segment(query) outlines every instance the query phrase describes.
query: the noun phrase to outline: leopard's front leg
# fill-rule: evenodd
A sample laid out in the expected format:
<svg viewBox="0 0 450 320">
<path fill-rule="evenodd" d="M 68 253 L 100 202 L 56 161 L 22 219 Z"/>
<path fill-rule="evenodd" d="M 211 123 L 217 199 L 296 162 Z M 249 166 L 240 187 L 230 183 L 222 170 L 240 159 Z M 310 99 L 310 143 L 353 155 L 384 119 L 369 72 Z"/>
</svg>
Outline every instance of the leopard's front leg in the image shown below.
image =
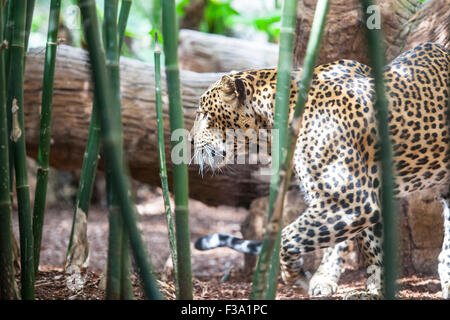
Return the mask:
<svg viewBox="0 0 450 320">
<path fill-rule="evenodd" d="M 353 248 L 353 240 L 349 240 L 337 244 L 333 247 L 327 248 L 325 252 L 318 268 L 310 280 L 308 294 L 311 295 L 329 296 L 337 292 L 338 282 L 345 262 L 349 254 Z"/>
<path fill-rule="evenodd" d="M 335 197 L 331 195 L 327 197 L 327 193 L 322 194 L 322 196 L 317 197 L 318 200 L 313 202 L 306 212 L 295 221 L 283 229 L 282 235 L 281 256 L 281 271 L 282 277 L 286 284 L 297 286 L 299 285 L 303 286 L 307 281 L 302 267 L 300 258 L 302 254 L 321 248 L 326 248 L 353 238 L 370 225 L 377 223 L 380 219 L 380 213 L 375 196 L 369 197 L 367 191 L 353 189 L 352 192 L 355 196 L 352 202 L 344 193 L 343 197 Z"/>
<path fill-rule="evenodd" d="M 384 283 L 382 257 L 382 241 L 383 237 L 382 232 L 383 230 L 382 223 L 377 223 L 376 225 L 368 227 L 356 236 L 358 247 L 362 257 L 366 271 L 367 278 L 364 291 L 352 292 L 345 296 L 344 300 L 373 300 L 382 299 L 384 295 Z"/>
</svg>

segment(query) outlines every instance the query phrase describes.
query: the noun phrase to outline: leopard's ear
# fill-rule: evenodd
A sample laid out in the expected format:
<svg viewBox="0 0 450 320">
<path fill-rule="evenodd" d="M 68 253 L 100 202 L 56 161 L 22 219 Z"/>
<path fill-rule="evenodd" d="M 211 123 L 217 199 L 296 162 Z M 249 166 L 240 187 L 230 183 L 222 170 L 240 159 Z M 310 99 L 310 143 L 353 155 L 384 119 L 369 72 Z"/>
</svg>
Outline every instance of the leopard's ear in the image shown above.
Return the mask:
<svg viewBox="0 0 450 320">
<path fill-rule="evenodd" d="M 244 103 L 245 99 L 245 87 L 243 81 L 240 79 L 232 79 L 230 76 L 226 75 L 222 77 L 220 85 L 221 97 L 224 102 L 236 107 Z"/>
</svg>

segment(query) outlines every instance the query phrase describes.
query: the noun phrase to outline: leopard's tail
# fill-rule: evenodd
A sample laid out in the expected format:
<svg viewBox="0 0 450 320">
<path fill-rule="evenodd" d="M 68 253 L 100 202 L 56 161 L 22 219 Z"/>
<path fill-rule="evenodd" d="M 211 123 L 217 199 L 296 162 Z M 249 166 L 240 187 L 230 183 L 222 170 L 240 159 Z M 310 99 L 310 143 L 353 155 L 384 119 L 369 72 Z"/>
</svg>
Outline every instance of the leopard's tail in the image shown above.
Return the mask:
<svg viewBox="0 0 450 320">
<path fill-rule="evenodd" d="M 242 253 L 249 254 L 253 254 L 257 255 L 261 252 L 262 243 L 257 241 L 241 239 L 227 234 L 214 233 L 201 237 L 197 239 L 194 245 L 196 249 L 201 250 L 208 250 L 220 247 L 227 247 Z"/>
</svg>

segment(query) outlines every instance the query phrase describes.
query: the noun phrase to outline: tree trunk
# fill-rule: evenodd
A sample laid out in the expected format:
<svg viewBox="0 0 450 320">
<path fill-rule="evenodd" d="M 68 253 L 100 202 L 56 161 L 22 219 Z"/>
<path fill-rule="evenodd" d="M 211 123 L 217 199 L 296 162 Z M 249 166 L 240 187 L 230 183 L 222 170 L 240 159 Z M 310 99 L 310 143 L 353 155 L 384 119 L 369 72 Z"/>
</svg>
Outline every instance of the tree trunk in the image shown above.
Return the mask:
<svg viewBox="0 0 450 320">
<path fill-rule="evenodd" d="M 450 49 L 450 0 L 429 0 L 423 4 L 418 0 L 378 0 L 381 16 L 381 25 L 385 39 L 386 59 L 390 61 L 403 52 L 410 49 L 421 42 L 436 42 Z M 276 44 L 252 42 L 234 38 L 188 30 L 181 30 L 179 52 L 181 69 L 199 72 L 228 72 L 235 70 L 272 67 L 277 65 L 278 48 Z M 318 59 L 318 65 L 340 59 L 354 59 L 367 64 L 368 58 L 365 43 L 365 31 L 361 8 L 359 0 L 333 0 L 330 4 L 330 11 L 325 29 L 323 41 Z M 299 0 L 299 8 L 297 16 L 295 54 L 294 61 L 297 66 L 302 65 L 313 19 L 316 0 Z"/>
<path fill-rule="evenodd" d="M 418 0 L 376 0 L 377 4 L 381 10 L 381 26 L 383 31 L 387 62 L 389 62 L 401 53 L 411 48 L 418 43 L 430 41 L 439 43 L 447 48 L 450 48 L 450 36 L 449 32 L 450 18 L 450 0 L 428 0 L 424 5 Z M 353 59 L 366 64 L 368 63 L 367 49 L 365 37 L 365 27 L 359 0 L 333 0 L 330 4 L 329 14 L 317 63 L 321 64 L 340 59 Z M 316 0 L 299 0 L 299 8 L 297 16 L 295 62 L 297 66 L 302 65 L 315 11 Z"/>
<path fill-rule="evenodd" d="M 70 170 L 80 169 L 87 139 L 92 103 L 92 87 L 87 53 L 83 50 L 61 45 L 58 49 L 53 106 L 51 165 L 57 169 Z M 121 62 L 122 109 L 124 128 L 124 144 L 125 152 L 132 177 L 144 183 L 152 185 L 160 185 L 156 130 L 154 83 L 154 71 L 152 66 L 135 60 L 123 58 Z M 211 205 L 248 206 L 252 199 L 267 194 L 268 190 L 267 185 L 258 180 L 257 168 L 253 166 L 238 166 L 232 171 L 226 174 L 212 176 L 207 173 L 203 179 L 199 174 L 197 165 L 190 165 L 189 169 L 190 175 L 190 197 Z M 27 148 L 29 155 L 36 158 L 38 148 L 40 108 L 42 89 L 42 78 L 44 50 L 36 48 L 28 54 L 25 84 L 25 117 Z M 188 71 L 181 71 L 182 95 L 185 117 L 185 125 L 188 130 L 192 127 L 200 96 L 209 86 L 220 78 L 221 74 L 204 73 L 200 74 Z M 169 180 L 171 183 L 172 167 L 170 163 L 170 135 L 165 77 L 163 71 L 163 108 L 166 138 Z"/>
<path fill-rule="evenodd" d="M 410 18 L 410 22 L 412 25 L 412 30 L 408 34 L 406 38 L 404 47 L 401 51 L 409 50 L 410 49 L 419 43 L 428 41 L 438 43 L 450 50 L 450 0 L 428 0 L 418 12 L 414 16 Z"/>
<path fill-rule="evenodd" d="M 278 56 L 278 45 L 269 43 L 254 42 L 218 35 L 204 33 L 185 29 L 180 31 L 179 38 L 179 46 L 180 68 L 184 70 L 189 70 L 197 72 L 229 72 L 235 70 L 239 71 L 244 69 L 273 68 L 277 66 Z"/>
</svg>

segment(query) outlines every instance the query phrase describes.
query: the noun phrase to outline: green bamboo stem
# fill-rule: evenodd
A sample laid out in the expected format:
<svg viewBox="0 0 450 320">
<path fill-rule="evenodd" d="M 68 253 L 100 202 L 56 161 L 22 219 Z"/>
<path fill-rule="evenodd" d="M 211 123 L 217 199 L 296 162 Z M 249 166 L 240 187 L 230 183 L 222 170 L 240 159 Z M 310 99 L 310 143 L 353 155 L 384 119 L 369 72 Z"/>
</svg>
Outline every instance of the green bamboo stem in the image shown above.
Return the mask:
<svg viewBox="0 0 450 320">
<path fill-rule="evenodd" d="M 189 222 L 188 199 L 188 175 L 187 166 L 185 162 L 173 165 L 173 169 L 175 208 L 176 240 L 178 264 L 179 289 L 180 291 L 179 298 L 185 300 L 193 299 L 191 265 Z M 162 22 L 166 71 L 167 86 L 169 98 L 170 127 L 172 132 L 178 129 L 184 129 L 183 109 L 182 111 L 178 59 L 178 27 L 174 0 L 166 0 L 162 2 Z M 180 141 L 172 141 L 172 146 L 175 147 Z"/>
<path fill-rule="evenodd" d="M 4 1 L 0 3 L 2 7 L 2 14 L 3 14 L 2 18 L 2 22 L 3 24 L 7 23 L 8 19 L 9 8 L 10 6 L 11 1 L 7 0 L 4 0 Z M 3 34 L 2 32 L 1 36 L 2 42 L 6 37 L 6 32 L 5 34 L 6 26 L 7 25 L 3 25 L 2 28 Z"/>
<path fill-rule="evenodd" d="M 286 159 L 289 163 L 285 162 L 283 165 L 285 169 L 292 170 L 293 164 L 293 156 L 297 142 L 298 136 L 300 131 L 300 127 L 294 125 L 299 123 L 305 106 L 317 59 L 323 34 L 323 32 L 329 7 L 329 0 L 318 0 L 312 26 L 304 60 L 302 77 L 298 88 L 297 99 L 293 117 L 288 128 L 288 145 L 289 151 Z M 275 297 L 277 282 L 277 278 L 279 267 L 279 259 L 280 239 L 278 238 L 272 258 L 273 263 L 270 272 L 268 289 L 266 298 L 271 299 Z M 289 186 L 289 181 L 286 181 L 285 189 Z M 292 174 L 289 171 L 288 180 Z"/>
<path fill-rule="evenodd" d="M 5 40 L 7 45 L 5 55 L 5 67 L 6 83 L 6 87 L 7 93 L 9 90 L 9 84 L 10 64 L 11 66 L 10 60 L 11 44 L 13 35 L 14 27 L 14 1 L 10 0 L 8 3 L 8 10 L 6 23 L 5 30 Z M 13 202 L 13 195 L 14 171 L 14 158 L 12 147 L 12 143 L 9 143 L 9 162 L 10 178 L 11 202 Z M 7 120 L 8 132 L 12 131 L 11 130 L 12 124 L 12 120 L 11 109 L 7 107 Z"/>
<path fill-rule="evenodd" d="M 255 274 L 251 299 L 275 299 L 279 262 L 279 252 L 281 229 L 283 214 L 284 199 L 292 173 L 293 157 L 300 128 L 299 123 L 306 101 L 319 49 L 329 5 L 328 0 L 318 0 L 315 15 L 307 48 L 302 76 L 298 89 L 296 105 L 293 117 L 288 126 L 288 112 L 290 77 L 290 68 L 279 66 L 278 77 L 281 77 L 280 70 L 285 74 L 289 74 L 289 78 L 285 80 L 288 84 L 287 95 L 284 105 L 276 101 L 274 128 L 278 133 L 278 139 L 274 139 L 272 147 L 272 155 L 282 155 L 276 158 L 272 176 L 269 203 L 269 225 L 268 232 L 264 236 L 263 245 Z M 292 46 L 290 36 L 286 36 L 290 51 L 285 50 L 285 55 L 291 52 L 290 56 L 282 57 L 283 46 L 282 33 L 280 39 L 280 66 L 285 63 L 282 59 L 292 59 Z M 296 11 L 292 8 L 285 8 L 290 4 L 286 1 L 283 8 L 283 21 L 286 14 L 294 14 L 294 19 Z M 276 98 L 282 100 L 278 93 L 279 87 L 278 83 L 281 79 L 277 78 L 277 93 Z M 296 22 L 290 21 L 294 27 Z M 265 280 L 269 271 L 268 281 Z M 297 5 L 292 2 L 292 6 Z M 268 249 L 268 253 L 264 253 Z"/>
<path fill-rule="evenodd" d="M 134 298 L 133 287 L 132 287 L 130 267 L 129 241 L 129 236 L 126 228 L 122 228 L 122 242 L 121 246 L 122 250 L 121 255 L 121 289 L 120 300 L 133 300 Z"/>
<path fill-rule="evenodd" d="M 10 46 L 12 39 L 14 27 L 14 6 L 15 2 L 11 0 L 9 1 L 8 2 L 8 11 L 6 14 L 7 19 L 6 20 L 5 30 L 4 31 L 5 35 L 5 39 L 8 43 L 8 47 L 7 45 L 5 56 L 6 74 L 7 77 L 9 75 L 10 57 Z"/>
<path fill-rule="evenodd" d="M 4 43 L 6 47 L 5 52 L 5 59 L 6 73 L 5 71 L 7 93 L 9 90 L 9 81 L 10 67 L 11 63 L 10 58 L 11 46 L 14 28 L 14 8 L 15 2 L 12 0 L 8 0 L 8 12 L 4 14 L 7 16 L 5 30 L 5 43 Z M 14 155 L 11 141 L 10 140 L 8 146 L 9 160 L 10 182 L 10 190 L 11 204 L 15 203 L 14 202 L 14 191 L 13 193 L 15 176 L 14 173 Z M 11 108 L 7 107 L 7 120 L 8 132 L 11 132 L 12 123 L 12 119 Z M 17 251 L 14 251 L 14 261 L 18 263 L 21 257 L 17 254 Z M 13 232 L 13 247 L 19 247 L 18 243 Z"/>
<path fill-rule="evenodd" d="M 34 260 L 35 274 L 37 274 L 39 265 L 40 255 L 40 250 L 46 202 L 50 153 L 51 129 L 52 107 L 57 45 L 58 30 L 61 7 L 61 0 L 52 0 L 50 6 L 50 11 L 46 49 L 43 82 L 43 91 L 41 107 L 40 134 L 38 152 L 38 161 L 37 180 L 35 194 L 35 199 L 33 211 L 33 226 L 34 248 Z"/>
<path fill-rule="evenodd" d="M 79 184 L 78 187 L 74 213 L 73 218 L 71 233 L 69 240 L 68 248 L 66 254 L 65 267 L 71 263 L 70 258 L 72 251 L 73 242 L 77 220 L 80 214 L 85 215 L 87 219 L 89 213 L 90 203 L 94 186 L 96 171 L 97 173 L 100 145 L 100 129 L 97 100 L 94 98 L 87 142 L 83 160 Z"/>
<path fill-rule="evenodd" d="M 121 7 L 119 15 L 119 22 L 118 31 L 120 36 L 119 41 L 119 49 L 121 53 L 121 51 L 123 46 L 125 31 L 126 33 L 126 28 L 128 19 L 132 4 L 132 0 L 122 0 L 121 5 Z"/>
<path fill-rule="evenodd" d="M 178 269 L 176 243 L 173 221 L 173 214 L 171 209 L 166 164 L 164 137 L 164 125 L 162 107 L 161 71 L 160 66 L 161 48 L 158 42 L 158 35 L 156 32 L 155 37 L 155 48 L 154 52 L 155 70 L 155 87 L 157 127 L 158 143 L 161 185 L 162 187 L 168 232 L 169 242 L 174 272 L 174 276 L 177 298 L 179 296 Z"/>
<path fill-rule="evenodd" d="M 11 133 L 12 147 L 14 154 L 14 163 L 18 204 L 21 257 L 21 271 L 22 293 L 23 300 L 34 299 L 34 280 L 33 237 L 30 198 L 29 188 L 27 174 L 26 153 L 24 123 L 23 96 L 23 82 L 25 34 L 26 0 L 16 0 L 14 7 L 14 30 L 12 39 L 10 56 L 11 62 L 9 79 L 8 106 L 12 111 L 12 124 Z"/>
<path fill-rule="evenodd" d="M 106 299 L 111 300 L 116 300 L 120 299 L 121 275 L 121 263 L 122 225 L 120 218 L 120 211 L 114 197 L 112 182 L 112 176 L 114 173 L 108 167 L 105 172 L 107 189 L 107 199 L 109 215 L 109 232 L 107 270 Z M 117 23 L 116 24 L 118 1 L 116 0 L 104 1 L 104 41 L 107 63 L 106 65 L 109 78 L 111 81 L 113 98 L 118 109 L 114 110 L 114 121 L 112 125 L 116 126 L 119 135 L 122 131 L 122 125 L 120 117 L 120 84 L 118 68 Z M 123 148 L 122 137 L 118 137 L 118 148 L 120 151 L 120 159 L 123 167 L 123 156 L 122 152 Z M 104 161 L 108 163 L 109 159 L 105 156 Z"/>
<path fill-rule="evenodd" d="M 254 275 L 252 288 L 251 299 L 263 299 L 267 290 L 268 276 L 270 268 L 270 260 L 273 253 L 278 232 L 282 223 L 282 213 L 272 222 L 275 202 L 282 179 L 282 175 L 287 173 L 281 170 L 281 165 L 284 160 L 282 156 L 286 149 L 287 142 L 286 138 L 289 113 L 289 101 L 291 81 L 291 72 L 293 64 L 293 50 L 297 4 L 297 0 L 286 0 L 283 7 L 280 33 L 279 60 L 277 74 L 277 82 L 274 125 L 273 128 L 278 134 L 278 139 L 273 138 L 272 149 L 272 172 L 270 189 L 269 210 L 268 217 L 269 225 L 263 239 L 263 244 Z"/>
<path fill-rule="evenodd" d="M 35 5 L 36 0 L 27 0 L 26 22 L 25 29 L 25 52 L 27 52 L 29 43 L 29 39 L 31 32 L 32 22 Z M 26 59 L 26 55 L 24 55 L 25 60 Z"/>
<path fill-rule="evenodd" d="M 88 44 L 94 85 L 97 95 L 101 127 L 101 136 L 104 148 L 104 152 L 106 157 L 109 161 L 105 163 L 105 166 L 115 173 L 112 178 L 112 182 L 115 194 L 120 205 L 121 214 L 130 237 L 130 241 L 143 284 L 144 290 L 148 299 L 160 299 L 161 296 L 151 273 L 151 268 L 147 258 L 145 247 L 136 224 L 134 205 L 131 200 L 129 194 L 129 190 L 131 190 L 130 182 L 123 169 L 123 162 L 120 158 L 120 135 L 114 125 L 114 119 L 113 110 L 118 110 L 115 108 L 109 108 L 116 103 L 111 91 L 112 87 L 107 72 L 105 54 L 101 47 L 101 40 L 95 3 L 95 0 L 79 0 L 79 4 L 81 11 L 83 22 L 84 33 Z"/>
<path fill-rule="evenodd" d="M 12 222 L 10 188 L 10 180 L 8 142 L 7 114 L 6 109 L 6 94 L 5 71 L 5 49 L 0 50 L 0 151 L 0 184 L 0 300 L 11 300 L 15 299 L 15 275 L 13 263 Z M 0 42 L 3 42 L 4 36 L 4 7 L 0 3 Z"/>
<path fill-rule="evenodd" d="M 112 175 L 114 174 L 110 169 L 106 169 L 106 176 L 110 227 L 109 236 L 109 242 L 106 295 L 107 299 L 119 300 L 121 295 L 122 275 L 122 244 L 127 245 L 127 241 L 123 242 L 123 224 L 120 215 L 120 208 L 114 195 L 112 183 Z M 118 32 L 117 22 L 118 4 L 117 0 L 105 1 L 104 17 L 105 47 L 107 62 L 107 71 L 112 83 L 113 97 L 116 101 L 115 106 L 119 107 L 114 112 L 114 125 L 117 129 L 119 136 L 118 140 L 119 142 L 120 158 L 123 168 L 123 149 L 122 124 L 120 104 L 120 80 L 119 65 Z M 105 156 L 105 163 L 110 160 Z M 129 257 L 124 257 L 125 261 Z"/>
<path fill-rule="evenodd" d="M 77 192 L 76 203 L 73 218 L 72 228 L 67 251 L 66 254 L 66 265 L 71 262 L 69 260 L 71 255 L 76 223 L 78 215 L 81 211 L 88 218 L 91 199 L 97 170 L 100 148 L 100 122 L 98 114 L 98 107 L 96 99 L 94 98 L 87 143 L 84 155 L 79 184 Z M 122 1 L 122 3 L 119 15 L 119 43 L 123 44 L 124 35 L 129 16 L 131 0 L 127 1 Z"/>
<path fill-rule="evenodd" d="M 384 49 L 382 43 L 382 31 L 375 28 L 371 29 L 367 28 L 366 33 L 368 44 L 369 55 L 372 67 L 372 72 L 375 80 L 376 98 L 375 109 L 376 109 L 380 142 L 380 151 L 382 175 L 382 180 L 380 192 L 381 196 L 383 227 L 383 260 L 384 270 L 385 298 L 389 300 L 394 300 L 396 296 L 397 256 L 397 218 L 393 196 L 394 182 L 392 172 L 392 149 L 389 135 L 388 108 L 388 102 L 386 98 L 383 76 L 383 72 L 385 64 Z M 362 7 L 366 22 L 369 17 L 367 11 L 368 7 L 373 5 L 373 1 L 367 0 L 362 0 Z"/>
</svg>

